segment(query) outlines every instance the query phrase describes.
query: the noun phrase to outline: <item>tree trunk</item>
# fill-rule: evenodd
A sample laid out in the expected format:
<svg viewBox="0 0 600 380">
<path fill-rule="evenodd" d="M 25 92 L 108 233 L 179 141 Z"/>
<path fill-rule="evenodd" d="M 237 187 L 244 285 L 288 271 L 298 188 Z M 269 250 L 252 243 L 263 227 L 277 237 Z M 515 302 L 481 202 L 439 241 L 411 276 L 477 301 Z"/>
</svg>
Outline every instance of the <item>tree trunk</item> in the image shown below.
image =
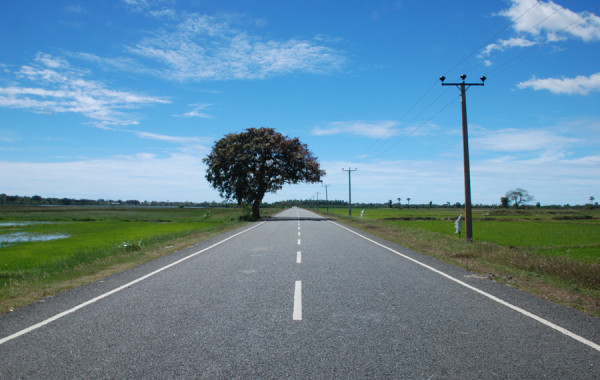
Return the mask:
<svg viewBox="0 0 600 380">
<path fill-rule="evenodd" d="M 259 208 L 262 201 L 262 198 L 254 201 L 252 207 L 252 214 L 254 219 L 260 219 L 260 210 Z"/>
</svg>

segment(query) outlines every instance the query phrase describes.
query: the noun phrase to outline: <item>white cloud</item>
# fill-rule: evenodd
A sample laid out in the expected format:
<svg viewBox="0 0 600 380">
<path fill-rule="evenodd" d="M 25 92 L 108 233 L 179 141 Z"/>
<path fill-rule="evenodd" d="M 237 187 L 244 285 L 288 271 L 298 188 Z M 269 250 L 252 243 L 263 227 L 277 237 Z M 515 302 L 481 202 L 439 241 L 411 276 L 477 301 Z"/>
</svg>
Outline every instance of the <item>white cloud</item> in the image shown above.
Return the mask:
<svg viewBox="0 0 600 380">
<path fill-rule="evenodd" d="M 38 53 L 33 64 L 22 66 L 15 76 L 18 84 L 7 87 L 0 87 L 0 107 L 27 109 L 39 113 L 77 113 L 91 119 L 93 123 L 99 126 L 116 125 L 130 125 L 137 124 L 137 117 L 122 111 L 158 103 L 171 103 L 167 98 L 151 96 L 124 91 L 109 89 L 102 82 L 85 79 L 85 72 L 72 67 L 62 58 L 42 53 Z"/>
<path fill-rule="evenodd" d="M 173 136 L 153 133 L 149 132 L 141 131 L 127 130 L 123 130 L 123 131 L 132 133 L 136 135 L 141 138 L 161 141 L 179 144 L 184 145 L 195 145 L 206 144 L 210 143 L 210 139 L 206 138 L 196 137 L 191 137 Z"/>
<path fill-rule="evenodd" d="M 397 121 L 389 120 L 375 122 L 353 121 L 330 122 L 326 127 L 316 127 L 311 130 L 311 134 L 319 136 L 342 134 L 348 134 L 372 138 L 381 138 L 394 136 L 400 133 L 397 127 L 399 123 Z"/>
<path fill-rule="evenodd" d="M 544 150 L 553 151 L 561 150 L 582 142 L 578 139 L 565 136 L 551 130 L 536 129 L 528 130 L 509 128 L 510 129 L 490 130 L 474 130 L 470 139 L 470 145 L 471 149 L 478 150 L 500 152 L 527 152 Z"/>
<path fill-rule="evenodd" d="M 481 57 L 485 56 L 489 56 L 492 52 L 496 51 L 502 51 L 508 48 L 519 47 L 527 47 L 532 46 L 537 43 L 524 38 L 518 37 L 514 37 L 516 38 L 511 38 L 507 40 L 500 39 L 497 43 L 489 44 L 480 55 Z"/>
<path fill-rule="evenodd" d="M 596 73 L 588 77 L 584 76 L 578 76 L 574 78 L 554 78 L 538 79 L 534 77 L 532 79 L 518 84 L 518 88 L 532 88 L 535 90 L 540 90 L 544 89 L 556 94 L 574 94 L 585 95 L 593 91 L 600 91 L 600 73 Z"/>
<path fill-rule="evenodd" d="M 180 115 L 173 115 L 177 117 L 191 118 L 195 117 L 200 118 L 212 118 L 212 116 L 204 112 L 200 112 L 204 109 L 211 106 L 211 104 L 190 104 L 190 106 L 195 107 L 190 111 Z"/>
<path fill-rule="evenodd" d="M 522 48 L 544 43 L 550 43 L 572 39 L 580 39 L 586 42 L 600 41 L 600 17 L 590 12 L 574 12 L 551 1 L 525 0 L 513 0 L 510 8 L 499 12 L 498 15 L 508 18 L 512 24 L 513 30 L 519 35 L 506 39 L 499 39 L 496 43 L 488 44 L 480 54 L 479 58 L 486 58 L 496 51 L 503 51 L 510 48 L 518 47 Z M 492 63 L 486 59 L 484 63 L 487 67 Z"/>
<path fill-rule="evenodd" d="M 339 51 L 321 44 L 319 40 L 267 40 L 259 36 L 235 28 L 227 17 L 218 17 L 194 14 L 182 14 L 178 23 L 157 31 L 153 35 L 128 48 L 129 52 L 139 57 L 161 62 L 165 69 L 154 72 L 158 75 L 177 81 L 194 80 L 259 79 L 271 76 L 295 72 L 326 73 L 338 70 L 345 64 L 345 58 Z"/>
<path fill-rule="evenodd" d="M 509 18 L 513 23 L 513 28 L 518 32 L 528 33 L 534 35 L 541 35 L 542 33 L 551 34 L 555 33 L 588 41 L 600 40 L 600 18 L 594 14 L 589 12 L 583 12 L 577 13 L 563 7 L 551 1 L 523 0 L 513 0 L 510 8 L 499 13 L 502 16 Z"/>
</svg>

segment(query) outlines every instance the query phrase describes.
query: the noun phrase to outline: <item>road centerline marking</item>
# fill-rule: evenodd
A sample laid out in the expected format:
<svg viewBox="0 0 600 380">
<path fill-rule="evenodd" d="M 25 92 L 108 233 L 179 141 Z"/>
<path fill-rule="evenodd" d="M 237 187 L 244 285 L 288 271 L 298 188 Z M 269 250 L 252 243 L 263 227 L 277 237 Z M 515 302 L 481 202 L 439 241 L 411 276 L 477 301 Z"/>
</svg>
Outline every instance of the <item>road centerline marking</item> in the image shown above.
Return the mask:
<svg viewBox="0 0 600 380">
<path fill-rule="evenodd" d="M 294 298 L 293 315 L 293 320 L 298 321 L 302 320 L 302 282 L 300 281 L 296 281 L 295 284 Z"/>
<path fill-rule="evenodd" d="M 375 241 L 353 230 L 335 222 L 331 221 L 329 222 L 356 235 L 374 244 L 427 269 L 444 277 L 456 283 L 496 302 L 551 328 L 600 352 L 600 345 L 593 342 L 566 329 L 532 313 L 471 285 L 470 285 L 439 270 L 410 257 L 382 244 Z"/>
<path fill-rule="evenodd" d="M 297 251 L 296 263 L 300 264 L 301 262 L 301 251 Z"/>
</svg>

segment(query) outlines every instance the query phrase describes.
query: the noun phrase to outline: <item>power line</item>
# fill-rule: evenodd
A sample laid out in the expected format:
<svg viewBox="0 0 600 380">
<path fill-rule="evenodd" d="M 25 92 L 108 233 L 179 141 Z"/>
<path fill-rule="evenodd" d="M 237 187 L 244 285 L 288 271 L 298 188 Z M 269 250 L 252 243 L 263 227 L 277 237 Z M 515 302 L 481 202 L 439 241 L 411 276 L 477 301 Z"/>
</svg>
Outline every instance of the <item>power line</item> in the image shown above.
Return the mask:
<svg viewBox="0 0 600 380">
<path fill-rule="evenodd" d="M 534 8 L 540 4 L 536 1 L 533 5 L 526 10 L 511 22 L 506 24 L 503 28 L 492 36 L 449 69 L 446 72 L 446 74 L 455 69 L 493 40 Z M 372 151 L 374 147 L 380 144 L 382 140 L 384 141 L 382 145 L 379 149 L 380 151 L 390 140 L 391 142 L 393 136 L 390 136 L 390 132 L 394 127 L 396 125 L 391 125 L 382 132 L 372 144 L 370 144 L 368 148 L 364 150 L 362 154 L 366 154 Z M 434 82 L 402 115 L 398 120 L 398 123 L 415 108 L 436 85 L 438 83 Z M 392 147 L 395 146 L 424 125 L 434 117 L 430 117 L 427 121 L 418 126 L 401 137 Z M 440 95 L 410 120 L 407 124 L 409 124 L 417 118 L 434 104 L 443 95 Z M 448 104 L 439 111 L 434 114 L 435 117 L 438 114 L 450 104 Z M 474 66 L 471 70 L 481 65 L 481 61 L 478 65 Z M 384 150 L 384 153 L 392 149 L 390 148 Z"/>
<path fill-rule="evenodd" d="M 449 107 L 452 103 L 456 102 L 459 98 L 460 97 L 454 97 L 453 99 L 444 106 L 426 120 L 422 123 L 417 126 L 410 131 L 388 148 L 380 153 L 380 155 L 383 155 L 396 146 L 415 132 L 422 127 L 427 124 L 444 110 Z"/>
<path fill-rule="evenodd" d="M 401 136 L 390 146 L 385 148 L 388 144 L 396 139 L 396 136 L 390 134 L 395 125 L 389 127 L 363 152 L 367 153 L 375 150 L 374 155 L 380 156 L 386 153 L 424 126 L 454 102 L 458 98 L 453 98 L 452 100 L 436 112 L 425 121 Z M 537 0 L 535 3 L 493 35 L 445 72 L 450 72 L 462 64 L 491 42 L 540 4 Z M 537 44 L 526 49 L 502 64 L 496 67 L 492 70 L 486 73 L 487 76 L 500 71 L 510 64 L 543 45 Z M 435 82 L 404 112 L 398 121 L 402 120 L 422 102 L 435 86 Z M 556 14 L 565 9 L 574 0 L 571 0 L 561 7 L 523 32 L 528 33 Z M 409 124 L 425 112 L 437 102 L 445 93 L 445 92 L 437 96 L 437 97 L 407 122 Z M 579 18 L 557 32 L 560 33 L 582 20 Z M 467 70 L 467 74 L 482 65 L 484 61 L 482 60 Z M 504 50 L 498 50 L 487 58 L 491 59 L 495 57 Z M 590 12 L 594 13 L 599 7 Z"/>
<path fill-rule="evenodd" d="M 392 136 L 387 136 L 392 129 L 393 129 L 394 125 L 392 125 L 385 130 L 363 153 L 364 154 L 368 153 L 371 149 L 381 141 L 385 140 L 383 144 L 385 145 L 386 143 Z M 399 122 L 425 97 L 436 85 L 435 81 L 411 106 L 407 109 L 397 121 Z"/>
<path fill-rule="evenodd" d="M 448 75 L 449 72 L 456 68 L 479 51 L 485 46 L 487 46 L 490 42 L 496 38 L 512 25 L 535 7 L 539 5 L 538 1 L 536 0 L 534 4 L 520 15 L 513 21 L 508 23 L 498 32 L 484 42 L 475 49 L 464 58 L 444 73 L 444 75 Z M 474 68 L 478 66 L 472 67 Z"/>
<path fill-rule="evenodd" d="M 541 43 L 529 47 L 513 57 L 502 64 L 496 67 L 486 75 L 489 75 L 498 72 L 505 67 L 528 54 L 533 52 L 538 49 L 545 44 Z M 575 20 L 556 32 L 556 33 L 560 33 L 568 29 L 575 24 L 581 21 L 579 18 Z M 545 21 L 550 17 L 554 15 L 564 8 L 561 8 L 556 11 L 542 20 L 532 27 L 527 30 L 527 32 L 531 31 L 532 29 L 536 27 L 540 24 Z M 591 11 L 592 14 L 596 12 L 600 7 L 600 6 Z"/>
</svg>

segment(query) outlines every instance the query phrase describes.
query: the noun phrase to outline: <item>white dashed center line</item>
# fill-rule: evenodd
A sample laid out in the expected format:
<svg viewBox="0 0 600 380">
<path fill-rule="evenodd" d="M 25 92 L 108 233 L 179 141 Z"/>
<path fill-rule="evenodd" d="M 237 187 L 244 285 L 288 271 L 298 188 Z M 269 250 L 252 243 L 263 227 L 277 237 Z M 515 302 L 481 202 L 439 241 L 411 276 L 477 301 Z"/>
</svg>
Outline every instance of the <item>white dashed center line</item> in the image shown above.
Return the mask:
<svg viewBox="0 0 600 380">
<path fill-rule="evenodd" d="M 294 302 L 293 313 L 293 320 L 298 321 L 302 320 L 302 290 L 301 281 L 296 281 L 295 284 Z"/>
<path fill-rule="evenodd" d="M 301 251 L 297 251 L 296 263 L 299 264 L 301 263 Z"/>
</svg>

